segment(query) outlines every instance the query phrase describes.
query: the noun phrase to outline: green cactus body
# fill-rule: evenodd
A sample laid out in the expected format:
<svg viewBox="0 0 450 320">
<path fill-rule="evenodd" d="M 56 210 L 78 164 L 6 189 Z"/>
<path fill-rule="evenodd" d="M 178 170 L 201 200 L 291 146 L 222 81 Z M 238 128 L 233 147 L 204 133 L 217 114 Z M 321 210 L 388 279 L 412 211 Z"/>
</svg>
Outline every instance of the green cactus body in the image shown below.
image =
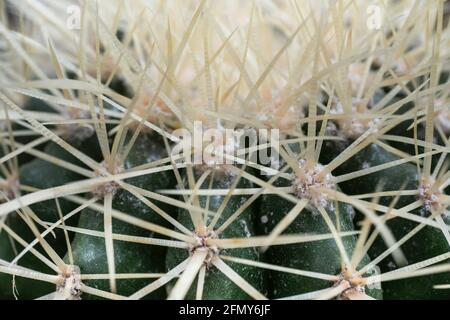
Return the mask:
<svg viewBox="0 0 450 320">
<path fill-rule="evenodd" d="M 61 186 L 84 178 L 79 174 L 41 159 L 36 159 L 21 167 L 19 174 L 20 184 L 40 189 L 44 189 Z M 30 207 L 39 219 L 48 222 L 55 222 L 60 219 L 56 203 L 54 200 L 50 200 L 37 203 Z M 45 153 L 70 163 L 80 165 L 79 161 L 69 153 L 57 145 L 52 142 L 45 147 Z M 10 225 L 17 233 L 27 241 L 30 241 L 35 238 L 33 234 L 29 228 L 20 217 L 13 214 L 10 218 Z M 48 235 L 46 239 L 51 242 L 52 246 L 60 256 L 65 254 L 67 247 L 61 230 L 56 230 L 56 239 Z M 76 208 L 76 204 L 70 202 L 64 199 L 58 199 L 63 216 Z M 65 223 L 69 224 L 76 225 L 77 218 L 72 218 Z"/>
<path fill-rule="evenodd" d="M 78 180 L 82 178 L 79 174 L 56 165 L 41 159 L 35 159 L 20 168 L 19 175 L 19 181 L 23 185 L 41 189 L 56 187 Z M 54 286 L 41 282 L 26 278 L 16 277 L 16 285 L 19 299 L 32 299 L 37 298 L 49 292 L 49 288 L 53 288 Z M 55 222 L 60 219 L 56 203 L 54 199 L 34 204 L 29 207 L 39 219 L 46 222 Z M 6 220 L 7 225 L 20 237 L 28 243 L 34 240 L 35 236 L 30 228 L 19 215 L 14 213 L 8 216 Z M 64 256 L 67 251 L 67 244 L 62 230 L 56 229 L 53 233 L 46 236 L 45 239 L 60 257 Z M 38 259 L 28 252 L 19 260 L 18 265 L 40 272 L 54 273 L 50 269 Z M 45 153 L 65 161 L 79 165 L 81 164 L 78 160 L 66 151 L 51 141 L 44 149 Z M 0 252 L 0 258 L 7 261 L 12 260 L 9 253 L 13 251 L 13 247 L 7 236 L 5 231 L 2 231 L 2 247 L 5 251 Z M 59 199 L 60 208 L 63 215 L 68 213 L 76 208 L 76 204 L 70 202 L 64 199 Z M 88 150 L 98 150 L 98 147 L 94 147 L 97 142 L 94 136 L 81 144 L 85 153 L 93 155 Z M 7 280 L 1 283 L 6 287 L 1 287 L 0 291 L 8 294 L 12 294 L 11 287 L 11 281 Z M 64 222 L 69 225 L 77 225 L 78 217 L 73 217 Z M 15 241 L 14 246 L 18 253 L 25 248 Z M 45 230 L 35 222 L 35 225 L 40 233 Z M 40 245 L 34 247 L 44 254 L 44 251 Z M 9 275 L 6 279 L 13 279 Z"/>
<path fill-rule="evenodd" d="M 343 264 L 338 248 L 334 239 L 295 244 L 272 246 L 267 250 L 264 256 L 265 261 L 272 264 L 307 271 L 313 271 L 329 275 L 337 275 L 341 273 Z M 296 275 L 284 272 L 271 271 L 269 275 L 270 298 L 283 298 L 332 287 L 333 283 L 329 281 L 310 277 Z M 259 218 L 260 230 L 265 234 L 269 234 L 272 230 L 295 205 L 291 202 L 274 195 L 263 195 L 261 199 L 261 205 Z M 319 212 L 315 209 L 304 209 L 282 234 L 319 234 L 330 233 L 328 226 Z M 353 231 L 353 221 L 354 211 L 352 207 L 339 202 L 338 208 L 328 208 L 327 212 L 339 231 Z M 343 237 L 342 242 L 350 258 L 356 243 L 356 236 Z M 368 288 L 365 293 L 377 299 L 382 299 L 382 291 L 378 288 Z M 274 186 L 281 187 L 289 186 L 289 181 L 279 179 L 274 182 Z M 367 256 L 362 260 L 362 264 L 366 264 L 370 261 Z M 337 223 L 337 211 L 339 223 Z"/>
<path fill-rule="evenodd" d="M 53 108 L 43 101 L 33 97 L 27 99 L 23 108 L 27 111 L 49 113 L 55 113 L 55 110 Z M 36 137 L 34 134 L 29 136 L 23 136 L 15 137 L 15 141 L 21 144 L 27 144 L 32 142 Z M 34 158 L 33 156 L 27 153 L 22 153 L 18 156 L 18 160 L 21 165 L 25 164 L 33 160 Z M 30 130 L 30 128 L 25 127 L 15 122 L 12 126 L 13 130 Z M 35 147 L 37 149 L 41 151 L 45 150 L 46 144 L 43 143 Z M 25 120 L 22 121 L 26 122 Z"/>
<path fill-rule="evenodd" d="M 2 260 L 9 262 L 15 257 L 15 253 L 11 245 L 10 240 L 7 234 L 4 230 L 0 230 L 0 256 Z M 4 273 L 0 273 L 0 299 L 9 299 L 13 298 L 12 290 L 12 277 Z M 8 288 L 9 285 L 9 290 Z"/>
<path fill-rule="evenodd" d="M 380 171 L 349 181 L 342 185 L 343 189 L 351 194 L 361 194 L 375 192 L 378 185 L 382 186 L 384 191 L 399 190 L 403 187 L 405 191 L 418 189 L 419 179 L 416 166 L 410 162 L 390 168 Z M 442 274 L 391 281 L 383 283 L 383 290 L 386 299 L 446 299 L 450 298 L 448 290 L 434 290 L 432 285 L 450 283 L 450 272 Z M 450 251 L 449 246 L 441 230 L 430 226 L 426 226 L 409 240 L 400 247 L 407 258 L 409 264 L 413 264 Z M 348 161 L 348 165 L 352 171 L 383 164 L 392 161 L 398 160 L 399 158 L 376 145 L 370 145 Z M 392 232 L 395 238 L 399 240 L 416 227 L 417 223 L 406 219 L 397 217 L 387 221 L 386 225 Z M 369 251 L 370 256 L 375 258 L 384 252 L 387 248 L 383 240 L 379 236 Z M 388 257 L 378 264 L 384 273 L 398 268 L 392 257 Z M 396 204 L 396 208 L 401 208 L 417 199 L 412 196 L 401 196 Z M 392 197 L 380 198 L 380 204 L 387 206 L 391 205 Z M 424 216 L 430 215 L 422 208 L 412 213 Z M 450 226 L 450 219 L 443 217 L 445 223 Z"/>
<path fill-rule="evenodd" d="M 203 294 L 203 299 L 210 300 L 222 300 L 232 299 L 241 300 L 250 298 L 243 290 L 236 285 L 216 268 L 213 266 L 208 266 L 206 273 Z M 236 238 L 248 238 L 255 235 L 255 227 L 252 220 L 253 208 L 248 208 L 219 235 L 219 238 L 227 239 Z M 227 262 L 235 271 L 260 292 L 265 293 L 265 286 L 264 273 L 262 269 L 237 263 Z M 249 197 L 236 195 L 231 197 L 216 225 L 217 228 L 224 223 L 229 217 L 239 209 Z M 241 248 L 233 249 L 221 250 L 219 254 L 257 261 L 259 260 L 259 251 L 255 248 Z M 189 253 L 187 250 L 170 248 L 167 253 L 166 262 L 167 269 L 171 269 L 189 257 Z M 216 172 L 211 188 L 214 189 L 225 189 L 230 188 L 238 177 L 222 172 Z M 178 215 L 178 221 L 190 230 L 194 230 L 191 218 L 188 212 L 180 209 Z M 209 197 L 209 210 L 213 212 L 217 212 L 225 197 L 223 196 L 214 195 Z M 253 184 L 247 180 L 241 179 L 238 183 L 237 188 L 250 188 Z M 187 295 L 187 299 L 195 299 L 197 286 L 193 285 Z M 206 207 L 207 196 L 199 196 L 199 202 L 201 207 Z M 201 188 L 209 188 L 211 178 L 208 177 Z M 211 222 L 213 217 L 209 216 L 207 220 L 207 225 Z"/>
<path fill-rule="evenodd" d="M 164 263 L 165 247 L 153 246 L 114 240 L 114 254 L 116 273 L 160 273 L 164 271 Z M 105 242 L 104 238 L 96 237 L 77 233 L 72 243 L 74 264 L 80 268 L 81 274 L 108 274 Z M 124 164 L 126 170 L 167 156 L 164 144 L 153 136 L 141 135 L 135 143 Z M 162 226 L 167 226 L 167 222 L 160 216 L 128 191 L 120 189 L 113 196 L 113 208 L 130 215 Z M 172 172 L 166 171 L 128 179 L 125 182 L 147 190 L 174 188 L 175 182 Z M 103 231 L 104 221 L 103 214 L 85 208 L 81 215 L 78 227 L 98 231 Z M 113 219 L 113 233 L 143 237 L 157 237 L 154 233 L 121 221 Z M 147 285 L 154 280 L 144 279 L 118 279 L 117 284 L 117 294 L 128 296 Z M 83 281 L 86 285 L 103 290 L 109 291 L 109 281 L 103 280 L 89 280 Z M 164 299 L 164 290 L 157 290 L 146 298 Z M 172 209 L 168 206 L 158 202 L 153 203 L 170 215 Z M 82 299 L 91 299 L 96 297 L 89 295 L 82 295 Z M 67 255 L 64 260 L 68 261 Z"/>
<path fill-rule="evenodd" d="M 17 276 L 13 278 L 13 276 L 5 273 L 0 273 L 0 300 L 5 299 L 9 300 L 16 299 L 13 292 L 15 291 L 17 298 L 23 300 L 29 300 L 38 298 L 45 295 L 54 290 L 55 285 L 45 282 L 31 279 Z M 12 245 L 11 240 L 6 231 L 2 230 L 0 232 L 0 259 L 10 263 L 17 255 Z M 28 268 L 31 270 L 51 274 L 54 272 L 37 258 L 29 252 L 23 256 L 18 263 L 19 266 Z M 23 249 L 17 242 L 13 242 L 18 250 Z M 13 290 L 13 280 L 15 288 Z"/>
<path fill-rule="evenodd" d="M 84 178 L 77 173 L 42 159 L 35 159 L 20 167 L 18 180 L 22 185 L 39 189 L 44 189 L 63 186 L 64 185 Z M 31 209 L 41 221 L 48 222 L 56 222 L 60 218 L 55 200 L 49 200 L 30 205 Z M 55 143 L 49 142 L 45 147 L 43 152 L 50 156 L 54 157 L 63 161 L 83 167 L 83 163 L 74 156 Z M 12 214 L 8 216 L 8 224 L 20 237 L 29 242 L 35 239 L 35 236 L 28 225 L 24 222 L 22 218 L 16 214 Z M 90 138 L 76 143 L 80 151 L 91 157 L 97 161 L 101 156 L 98 143 L 96 136 L 91 136 Z M 62 257 L 67 251 L 66 243 L 62 230 L 54 230 L 54 235 L 49 235 L 45 238 L 56 252 Z M 62 215 L 65 215 L 75 209 L 77 205 L 61 198 L 58 199 Z M 65 223 L 69 225 L 76 225 L 78 220 L 76 216 L 67 220 Z M 41 233 L 44 230 L 35 223 Z"/>
</svg>

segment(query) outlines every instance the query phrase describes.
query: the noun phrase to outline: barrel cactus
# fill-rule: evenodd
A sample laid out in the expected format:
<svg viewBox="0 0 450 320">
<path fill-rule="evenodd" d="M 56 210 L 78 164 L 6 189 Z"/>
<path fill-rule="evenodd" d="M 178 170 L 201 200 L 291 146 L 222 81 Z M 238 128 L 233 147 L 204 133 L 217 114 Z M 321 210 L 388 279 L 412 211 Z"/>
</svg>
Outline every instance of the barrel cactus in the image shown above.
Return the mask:
<svg viewBox="0 0 450 320">
<path fill-rule="evenodd" d="M 0 299 L 38 299 L 61 300 L 98 299 L 202 299 L 209 300 L 264 299 L 339 299 L 343 300 L 402 299 L 450 299 L 450 109 L 448 1 L 364 1 L 360 0 L 324 1 L 216 1 L 34 0 L 18 1 L 0 0 L 0 101 L 1 111 Z"/>
</svg>

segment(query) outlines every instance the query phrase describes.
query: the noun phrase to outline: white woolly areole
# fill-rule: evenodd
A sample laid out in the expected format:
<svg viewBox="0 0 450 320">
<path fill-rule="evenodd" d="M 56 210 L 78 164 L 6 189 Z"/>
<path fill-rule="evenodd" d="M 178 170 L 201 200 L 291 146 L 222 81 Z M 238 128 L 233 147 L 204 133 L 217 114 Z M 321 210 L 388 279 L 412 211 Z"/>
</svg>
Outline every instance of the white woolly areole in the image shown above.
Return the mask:
<svg viewBox="0 0 450 320">
<path fill-rule="evenodd" d="M 335 286 L 343 285 L 347 288 L 336 298 L 339 300 L 348 300 L 350 294 L 359 293 L 365 293 L 366 284 L 366 280 L 360 275 L 356 273 L 350 271 L 349 269 L 345 268 L 342 273 L 338 275 L 338 279 L 335 283 Z"/>
<path fill-rule="evenodd" d="M 284 130 L 294 130 L 299 125 L 299 121 L 305 117 L 303 109 L 308 106 L 308 100 L 302 96 L 298 98 L 289 105 L 284 107 L 284 97 L 276 90 L 272 90 L 271 92 L 265 91 L 262 93 L 262 97 L 265 103 L 262 106 L 255 101 L 251 101 L 250 108 L 255 114 L 255 118 L 268 128 Z"/>
<path fill-rule="evenodd" d="M 3 181 L 3 184 L 0 188 L 0 203 L 3 203 L 11 200 L 17 197 L 16 196 L 16 195 L 20 195 L 20 191 L 19 182 L 17 177 L 18 176 L 14 174 L 9 177 Z"/>
<path fill-rule="evenodd" d="M 219 247 L 215 245 L 208 245 L 207 242 L 208 239 L 217 239 L 218 237 L 214 231 L 210 230 L 207 230 L 201 233 L 199 232 L 194 232 L 194 238 L 196 242 L 190 246 L 189 251 L 191 255 L 198 250 L 207 250 L 207 255 L 204 261 L 205 266 L 209 268 L 211 266 L 211 262 L 213 258 L 219 255 L 220 251 Z"/>
<path fill-rule="evenodd" d="M 160 120 L 164 123 L 169 120 L 175 122 L 176 122 L 176 118 L 171 110 L 163 100 L 159 97 L 155 97 L 155 94 L 150 88 L 146 87 L 139 94 L 138 98 L 134 107 L 133 112 L 142 118 L 145 118 L 145 120 L 158 125 Z M 135 120 L 131 120 L 130 127 L 131 129 L 136 130 L 139 125 L 140 125 L 140 121 Z M 143 132 L 153 132 L 153 129 L 150 128 L 144 125 L 140 127 Z"/>
<path fill-rule="evenodd" d="M 434 210 L 439 211 L 443 209 L 444 195 L 440 190 L 433 191 L 433 187 L 436 181 L 430 177 L 428 178 L 422 178 L 418 189 L 419 193 L 419 198 L 423 201 L 425 209 L 428 211 Z"/>
<path fill-rule="evenodd" d="M 351 114 L 348 119 L 339 119 L 335 120 L 339 127 L 339 132 L 344 136 L 348 138 L 356 139 L 358 138 L 371 128 L 377 125 L 380 120 L 379 118 L 361 118 L 353 116 L 355 115 L 362 115 L 365 113 L 369 113 L 370 106 L 363 108 L 361 104 L 361 100 L 356 98 L 352 98 L 352 110 Z M 340 115 L 345 113 L 343 106 L 339 101 L 334 103 L 334 104 L 330 111 L 330 114 Z"/>
<path fill-rule="evenodd" d="M 57 285 L 56 290 L 65 300 L 81 300 L 80 295 L 81 297 L 81 288 L 82 284 L 81 280 L 80 271 L 78 267 L 74 266 L 69 266 L 65 273 L 60 274 L 60 281 Z"/>
<path fill-rule="evenodd" d="M 323 175 L 319 175 L 324 171 L 324 166 L 320 164 L 315 164 L 313 168 L 311 169 L 306 168 L 306 161 L 302 158 L 298 163 L 300 168 L 304 170 L 304 176 L 302 177 L 295 176 L 293 186 L 295 195 L 300 198 L 304 199 L 308 199 L 313 205 L 317 206 L 321 206 L 328 209 L 334 209 L 333 202 L 329 201 L 328 196 L 325 194 L 317 190 L 321 188 L 331 189 L 335 189 L 337 187 L 333 181 L 333 176 L 329 173 Z"/>
<path fill-rule="evenodd" d="M 446 135 L 449 136 L 450 134 L 450 106 L 449 104 L 448 108 L 442 110 L 438 112 L 436 119 L 436 120 Z"/>
<path fill-rule="evenodd" d="M 215 131 L 215 135 L 213 141 L 206 141 L 204 136 L 203 147 L 204 145 L 203 156 L 203 161 L 207 166 L 214 167 L 226 163 L 227 160 L 225 156 L 228 155 L 234 155 L 235 150 L 239 149 L 239 143 L 237 140 L 235 135 L 227 135 L 225 129 L 218 123 Z"/>
<path fill-rule="evenodd" d="M 95 128 L 92 124 L 72 123 L 66 123 L 58 125 L 59 130 L 61 131 L 61 135 L 63 139 L 77 143 L 81 142 L 93 136 L 95 132 Z M 74 108 L 69 108 L 67 112 L 65 112 L 64 117 L 69 120 L 91 119 L 90 111 Z"/>
<path fill-rule="evenodd" d="M 240 149 L 240 144 L 236 135 L 226 134 L 226 130 L 219 124 L 217 124 L 217 128 L 212 128 L 208 129 L 215 133 L 210 141 L 205 134 L 202 139 L 202 147 L 197 150 L 194 150 L 194 157 L 202 160 L 201 164 L 196 165 L 195 168 L 198 172 L 204 172 L 210 169 L 214 170 L 216 174 L 220 177 L 224 175 L 229 176 L 234 176 L 235 174 L 230 168 L 230 166 L 235 160 L 227 156 L 236 156 L 236 151 Z"/>
<path fill-rule="evenodd" d="M 95 195 L 103 198 L 106 194 L 113 194 L 113 195 L 120 189 L 120 185 L 116 182 L 114 181 L 110 181 L 96 186 L 92 192 Z M 97 171 L 96 172 L 96 176 L 99 177 L 106 177 L 109 170 L 108 165 L 104 160 L 100 165 L 101 169 Z M 122 162 L 118 161 L 115 165 L 113 174 L 115 175 L 120 173 L 123 172 L 123 166 Z"/>
</svg>

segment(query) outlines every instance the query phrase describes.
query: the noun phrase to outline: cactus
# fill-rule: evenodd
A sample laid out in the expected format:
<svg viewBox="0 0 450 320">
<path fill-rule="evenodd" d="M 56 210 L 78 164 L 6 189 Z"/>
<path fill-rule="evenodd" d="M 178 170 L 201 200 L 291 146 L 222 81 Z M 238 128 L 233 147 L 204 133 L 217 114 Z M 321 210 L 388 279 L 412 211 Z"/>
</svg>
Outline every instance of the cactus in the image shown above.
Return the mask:
<svg viewBox="0 0 450 320">
<path fill-rule="evenodd" d="M 377 299 L 450 299 L 450 109 L 448 1 L 377 1 L 347 0 L 332 2 L 309 1 L 137 1 L 38 0 L 18 1 L 0 0 L 0 105 L 3 109 L 0 157 L 0 299 L 78 300 L 83 299 L 286 299 L 293 300 L 316 299 L 370 300 Z"/>
</svg>

